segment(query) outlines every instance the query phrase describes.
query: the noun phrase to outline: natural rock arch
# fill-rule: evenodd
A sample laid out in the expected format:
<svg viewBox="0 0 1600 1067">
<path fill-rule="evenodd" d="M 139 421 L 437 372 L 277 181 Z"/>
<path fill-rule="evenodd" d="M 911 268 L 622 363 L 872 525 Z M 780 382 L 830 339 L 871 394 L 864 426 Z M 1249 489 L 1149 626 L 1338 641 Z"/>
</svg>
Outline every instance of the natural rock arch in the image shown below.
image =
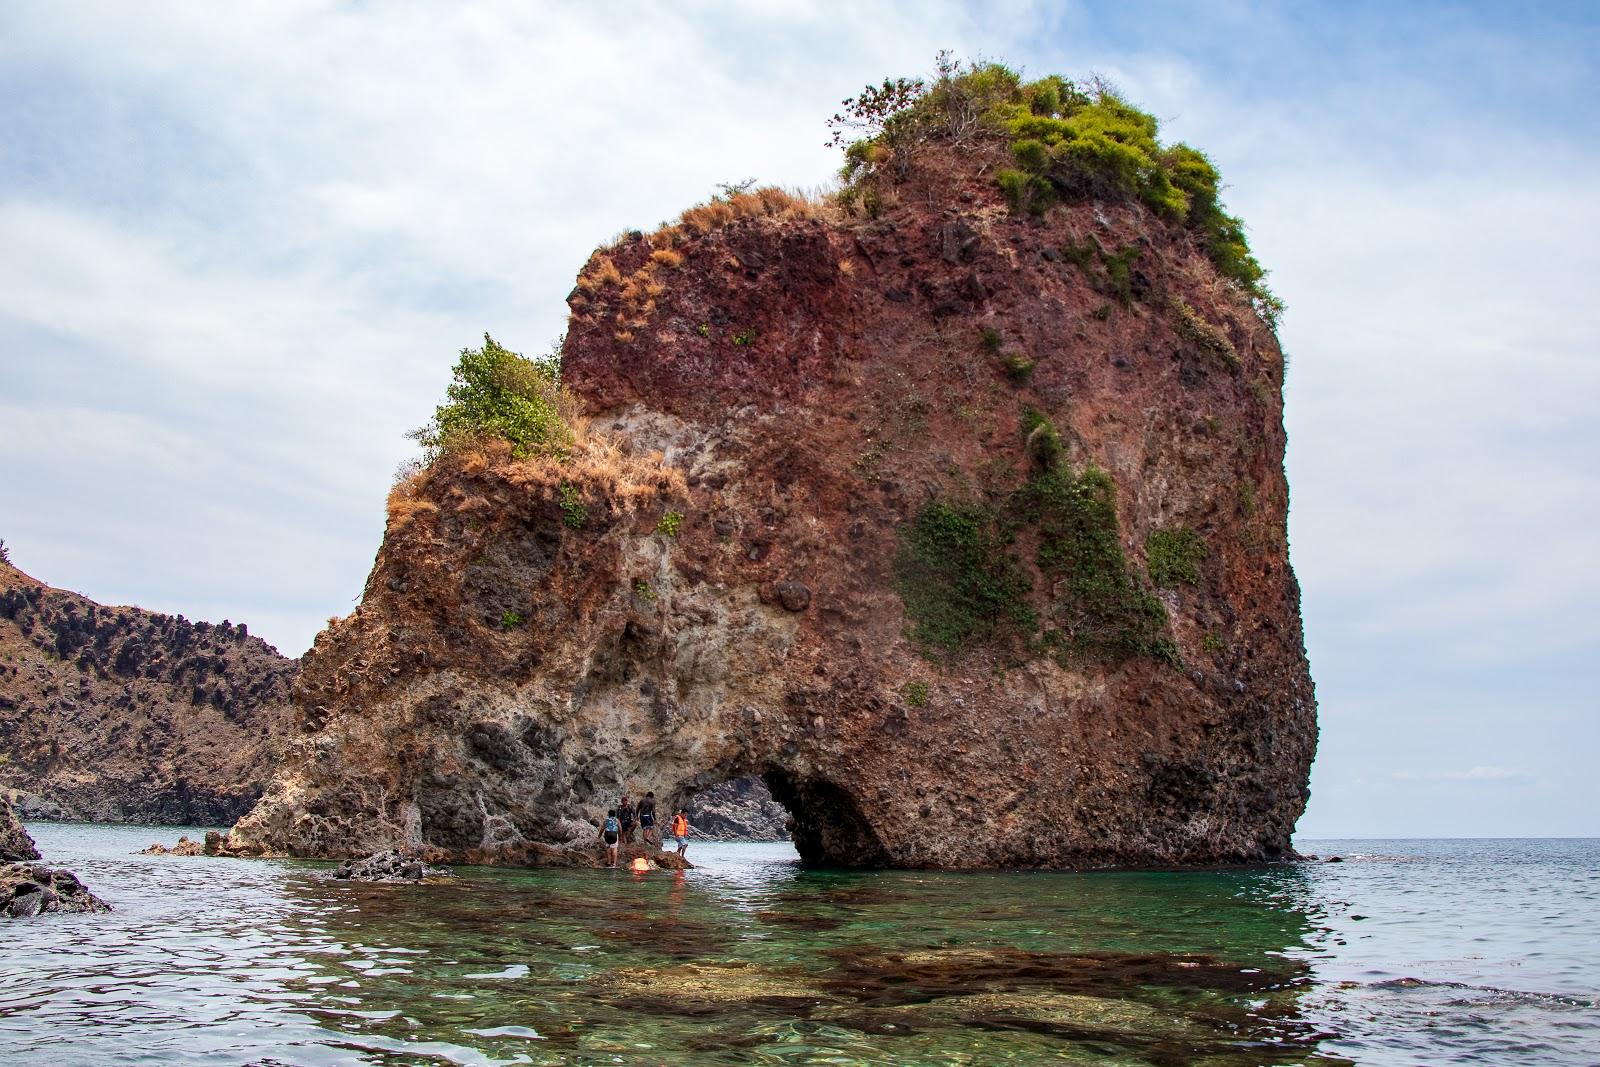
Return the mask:
<svg viewBox="0 0 1600 1067">
<path fill-rule="evenodd" d="M 453 451 L 394 491 L 387 530 L 359 610 L 325 630 L 304 660 L 295 698 L 299 734 L 283 774 L 232 837 L 237 848 L 337 857 L 408 844 L 454 862 L 570 862 L 617 791 L 653 789 L 669 802 L 684 784 L 758 772 L 796 816 L 796 846 L 810 864 L 924 867 L 1159 865 L 1265 860 L 1288 854 L 1315 744 L 1315 708 L 1286 543 L 1280 352 L 1273 334 L 1193 240 L 1134 204 L 1067 204 L 1040 221 L 1013 217 L 966 163 L 934 160 L 906 178 L 899 207 L 874 220 L 750 218 L 683 239 L 665 260 L 639 235 L 597 256 L 574 300 L 562 371 L 593 419 L 563 459 L 519 459 L 501 442 Z M 959 626 L 931 626 L 903 596 L 905 545 L 930 513 L 932 544 L 963 522 L 986 537 L 962 564 L 981 593 L 960 602 Z M 1140 249 L 1138 284 L 1116 306 L 1060 249 L 1083 247 Z M 623 329 L 616 283 L 674 260 L 660 271 L 648 327 Z"/>
</svg>

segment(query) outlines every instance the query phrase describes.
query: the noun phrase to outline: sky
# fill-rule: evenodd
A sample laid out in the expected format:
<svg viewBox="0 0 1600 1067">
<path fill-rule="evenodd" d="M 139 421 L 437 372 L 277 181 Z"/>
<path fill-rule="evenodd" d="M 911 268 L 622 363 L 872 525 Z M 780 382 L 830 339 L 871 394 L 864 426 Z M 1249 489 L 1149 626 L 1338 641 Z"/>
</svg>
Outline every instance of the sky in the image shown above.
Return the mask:
<svg viewBox="0 0 1600 1067">
<path fill-rule="evenodd" d="M 489 332 L 515 350 L 541 352 L 563 331 L 566 292 L 592 249 L 623 229 L 653 226 L 733 180 L 818 187 L 838 168 L 823 121 L 866 82 L 928 72 L 937 51 L 1004 60 L 1030 74 L 1103 75 L 1216 161 L 1286 312 L 1289 532 L 1320 705 L 1321 745 L 1300 837 L 1600 835 L 1600 345 L 1600 9 L 1590 4 L 898 3 L 461 4 L 310 2 L 122 4 L 0 1 L 0 537 L 29 574 L 101 601 L 246 624 L 290 656 L 356 603 L 382 533 L 384 495 L 417 427 L 442 396 L 456 353 Z"/>
</svg>

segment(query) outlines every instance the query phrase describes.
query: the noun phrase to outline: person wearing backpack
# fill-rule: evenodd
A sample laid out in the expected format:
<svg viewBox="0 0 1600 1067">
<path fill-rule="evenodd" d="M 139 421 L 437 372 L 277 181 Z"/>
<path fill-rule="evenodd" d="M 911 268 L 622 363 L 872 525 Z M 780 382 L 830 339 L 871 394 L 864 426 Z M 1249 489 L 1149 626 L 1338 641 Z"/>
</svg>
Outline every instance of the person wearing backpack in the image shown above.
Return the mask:
<svg viewBox="0 0 1600 1067">
<path fill-rule="evenodd" d="M 607 849 L 609 866 L 614 868 L 618 866 L 618 843 L 620 839 L 620 825 L 617 815 L 617 809 L 608 809 L 607 815 L 602 825 L 600 836 Z"/>
</svg>

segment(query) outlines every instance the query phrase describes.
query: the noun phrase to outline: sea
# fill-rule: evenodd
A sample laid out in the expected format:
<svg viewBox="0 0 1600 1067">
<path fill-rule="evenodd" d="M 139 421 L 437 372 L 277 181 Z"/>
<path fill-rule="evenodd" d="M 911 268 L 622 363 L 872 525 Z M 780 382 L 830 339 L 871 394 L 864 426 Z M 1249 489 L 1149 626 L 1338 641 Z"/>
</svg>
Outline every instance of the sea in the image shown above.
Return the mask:
<svg viewBox="0 0 1600 1067">
<path fill-rule="evenodd" d="M 48 861 L 73 870 L 116 911 L 0 922 L 0 1064 L 392 1065 L 921 1064 L 1269 1065 L 1284 1064 L 1600 1064 L 1600 840 L 1300 840 L 1300 850 L 1341 860 L 1204 871 L 1129 873 L 852 872 L 804 869 L 788 845 L 695 842 L 692 871 L 457 869 L 455 878 L 424 885 L 355 884 L 333 880 L 329 863 L 135 855 L 137 850 L 200 829 L 34 823 L 30 828 Z"/>
</svg>

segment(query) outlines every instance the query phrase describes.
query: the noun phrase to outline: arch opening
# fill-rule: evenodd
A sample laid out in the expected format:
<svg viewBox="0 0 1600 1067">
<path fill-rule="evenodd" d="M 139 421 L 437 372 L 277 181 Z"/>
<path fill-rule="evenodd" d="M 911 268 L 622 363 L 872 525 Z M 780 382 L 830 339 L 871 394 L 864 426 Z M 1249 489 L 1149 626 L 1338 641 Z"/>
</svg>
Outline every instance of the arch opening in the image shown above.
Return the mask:
<svg viewBox="0 0 1600 1067">
<path fill-rule="evenodd" d="M 698 832 L 711 839 L 734 841 L 789 842 L 794 821 L 788 809 L 776 800 L 760 775 L 749 774 L 700 789 L 685 804 L 693 826 Z"/>
<path fill-rule="evenodd" d="M 675 801 L 685 804 L 697 829 L 725 840 L 787 840 L 793 844 L 804 866 L 853 869 L 890 867 L 890 854 L 853 796 L 838 784 L 820 777 L 796 774 L 774 763 L 761 768 L 721 768 L 695 776 L 678 787 Z M 767 829 L 769 837 L 739 832 L 754 823 Z"/>
<path fill-rule="evenodd" d="M 793 815 L 790 836 L 803 864 L 814 867 L 851 868 L 876 868 L 890 866 L 890 855 L 853 796 L 839 785 L 824 778 L 799 776 L 777 766 L 768 766 L 761 776 L 774 798 Z"/>
</svg>

